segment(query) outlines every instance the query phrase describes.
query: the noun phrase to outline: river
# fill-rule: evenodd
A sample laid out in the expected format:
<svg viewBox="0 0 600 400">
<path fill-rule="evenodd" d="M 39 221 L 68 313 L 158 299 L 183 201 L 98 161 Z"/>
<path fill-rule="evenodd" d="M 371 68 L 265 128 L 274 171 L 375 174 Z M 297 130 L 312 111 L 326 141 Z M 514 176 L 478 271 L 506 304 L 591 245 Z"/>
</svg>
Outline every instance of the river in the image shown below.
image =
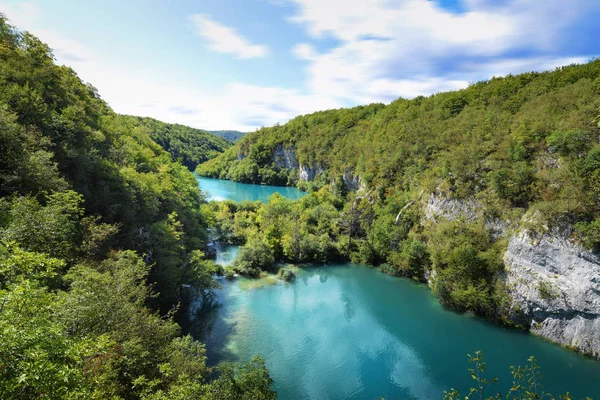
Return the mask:
<svg viewBox="0 0 600 400">
<path fill-rule="evenodd" d="M 202 329 L 192 329 L 192 333 L 207 344 L 209 361 L 214 364 L 223 361 L 246 362 L 255 354 L 260 354 L 266 361 L 280 399 L 439 399 L 444 391 L 456 387 L 465 395 L 473 383 L 468 372 L 467 353 L 483 350 L 488 366 L 488 376 L 501 379 L 487 393 L 506 392 L 511 382 L 509 365 L 524 365 L 528 357 L 534 355 L 542 368 L 545 388 L 556 396 L 569 390 L 577 398 L 589 395 L 600 400 L 600 362 L 589 359 L 527 333 L 502 328 L 469 314 L 461 314 L 443 309 L 424 285 L 386 275 L 366 266 L 348 263 L 339 265 L 315 266 L 297 270 L 295 282 L 284 283 L 271 277 L 260 280 L 237 279 L 231 282 L 223 280 L 223 288 L 217 292 L 217 303 L 207 324 L 202 324 Z M 231 263 L 237 252 L 236 246 L 219 247 L 218 263 Z M 240 184 L 224 181 L 228 191 Z M 253 190 L 262 191 L 264 187 L 257 185 Z M 220 183 L 212 180 L 213 190 Z M 252 199 L 261 197 L 254 193 Z"/>
<path fill-rule="evenodd" d="M 207 197 L 207 200 L 213 200 L 217 201 L 224 200 L 231 200 L 240 202 L 246 200 L 254 201 L 259 200 L 264 202 L 268 201 L 268 197 L 277 192 L 286 197 L 292 199 L 297 199 L 305 195 L 305 193 L 296 188 L 275 186 L 247 184 L 230 181 L 196 176 L 201 188 Z"/>
</svg>

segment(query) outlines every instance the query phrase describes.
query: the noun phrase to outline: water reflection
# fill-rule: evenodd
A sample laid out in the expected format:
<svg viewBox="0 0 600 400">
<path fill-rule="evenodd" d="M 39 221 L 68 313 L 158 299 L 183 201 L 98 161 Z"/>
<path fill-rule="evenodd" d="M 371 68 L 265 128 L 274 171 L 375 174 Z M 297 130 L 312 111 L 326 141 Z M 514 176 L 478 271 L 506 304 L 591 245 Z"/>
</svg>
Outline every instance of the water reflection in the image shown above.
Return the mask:
<svg viewBox="0 0 600 400">
<path fill-rule="evenodd" d="M 600 363 L 590 362 L 558 347 L 524 334 L 499 328 L 477 318 L 448 312 L 439 306 L 425 287 L 377 273 L 364 266 L 348 265 L 298 269 L 296 282 L 243 291 L 240 282 L 226 282 L 215 300 L 221 305 L 207 308 L 197 317 L 205 320 L 194 329 L 206 329 L 202 336 L 207 344 L 209 361 L 247 361 L 257 353 L 263 356 L 274 380 L 279 399 L 352 399 L 373 398 L 430 399 L 441 398 L 443 391 L 455 387 L 465 393 L 472 384 L 467 371 L 466 353 L 482 348 L 487 353 L 490 376 L 499 376 L 502 384 L 495 389 L 505 391 L 510 381 L 508 366 L 524 362 L 530 354 L 535 354 L 544 368 L 547 388 L 556 393 L 577 390 L 577 395 L 599 395 L 595 379 L 600 374 Z"/>
</svg>

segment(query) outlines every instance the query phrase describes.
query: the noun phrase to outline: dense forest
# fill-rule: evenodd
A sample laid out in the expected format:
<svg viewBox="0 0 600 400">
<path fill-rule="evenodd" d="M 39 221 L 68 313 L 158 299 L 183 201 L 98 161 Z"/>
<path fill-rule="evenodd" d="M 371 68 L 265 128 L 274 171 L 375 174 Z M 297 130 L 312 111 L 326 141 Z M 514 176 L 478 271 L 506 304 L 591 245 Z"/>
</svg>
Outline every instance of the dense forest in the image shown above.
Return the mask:
<svg viewBox="0 0 600 400">
<path fill-rule="evenodd" d="M 216 131 L 208 131 L 209 133 L 222 137 L 228 141 L 231 142 L 236 142 L 242 138 L 246 133 L 244 132 L 237 131 L 233 130 L 220 130 Z"/>
<path fill-rule="evenodd" d="M 600 252 L 600 126 L 600 60 L 547 72 L 495 78 L 460 91 L 343 110 L 330 110 L 296 118 L 288 123 L 245 135 L 234 145 L 200 130 L 114 113 L 92 85 L 83 83 L 71 68 L 56 65 L 50 48 L 31 34 L 18 31 L 0 15 L 0 399 L 273 399 L 272 381 L 262 359 L 258 356 L 245 365 L 207 366 L 204 345 L 183 334 L 175 319 L 182 306 L 183 290 L 189 284 L 209 298 L 218 286 L 213 276 L 222 272 L 208 254 L 208 228 L 229 242 L 243 245 L 233 266 L 226 269 L 228 278 L 235 272 L 253 276 L 275 269 L 278 262 L 306 263 L 351 260 L 377 266 L 384 272 L 429 282 L 442 304 L 461 310 L 470 310 L 507 324 L 519 324 L 509 306 L 505 286 L 500 277 L 507 233 L 522 228 L 541 232 L 553 229 L 573 229 L 573 237 L 588 248 Z M 275 194 L 268 202 L 206 202 L 190 169 L 205 160 L 196 170 L 204 175 L 246 182 L 297 185 L 309 193 L 295 202 Z M 473 206 L 466 219 L 431 215 L 437 198 Z M 513 398 L 539 395 L 524 382 L 538 373 L 532 364 L 514 375 L 519 386 Z M 477 355 L 471 359 L 479 373 L 482 361 Z M 460 398 L 452 389 L 446 398 Z"/>
<path fill-rule="evenodd" d="M 519 325 L 518 310 L 512 309 L 502 278 L 504 254 L 510 234 L 524 228 L 533 234 L 557 230 L 564 232 L 592 251 L 600 251 L 600 131 L 598 123 L 600 104 L 600 59 L 587 64 L 563 67 L 551 72 L 521 74 L 479 82 L 459 91 L 394 101 L 389 105 L 375 104 L 347 109 L 325 111 L 295 118 L 286 124 L 263 129 L 245 136 L 233 147 L 197 168 L 198 174 L 244 182 L 300 186 L 310 194 L 295 203 L 277 196 L 268 203 L 210 204 L 215 216 L 209 222 L 229 241 L 245 244 L 235 265 L 237 271 L 254 275 L 281 260 L 292 262 L 325 262 L 343 258 L 380 267 L 383 271 L 428 282 L 441 303 L 459 310 L 471 310 L 503 323 Z M 550 287 L 539 287 L 540 293 L 547 297 L 555 295 Z"/>
<path fill-rule="evenodd" d="M 257 357 L 245 366 L 224 365 L 217 370 L 207 367 L 204 346 L 182 333 L 174 319 L 180 300 L 182 283 L 191 284 L 207 295 L 217 286 L 212 276 L 218 267 L 204 256 L 207 222 L 200 210 L 204 200 L 193 175 L 152 140 L 150 135 L 167 135 L 171 141 L 195 132 L 148 120 L 117 115 L 106 105 L 93 86 L 83 83 L 71 68 L 56 65 L 49 47 L 30 34 L 19 32 L 0 17 L 0 399 L 64 399 L 272 399 L 275 395 L 270 388 L 271 380 L 262 360 Z"/>
<path fill-rule="evenodd" d="M 122 116 L 127 123 L 136 128 L 145 129 L 151 138 L 165 150 L 172 155 L 174 160 L 180 160 L 183 165 L 192 170 L 199 164 L 211 159 L 215 157 L 231 146 L 233 141 L 225 135 L 217 134 L 213 134 L 209 132 L 177 124 L 169 124 L 148 117 Z"/>
</svg>

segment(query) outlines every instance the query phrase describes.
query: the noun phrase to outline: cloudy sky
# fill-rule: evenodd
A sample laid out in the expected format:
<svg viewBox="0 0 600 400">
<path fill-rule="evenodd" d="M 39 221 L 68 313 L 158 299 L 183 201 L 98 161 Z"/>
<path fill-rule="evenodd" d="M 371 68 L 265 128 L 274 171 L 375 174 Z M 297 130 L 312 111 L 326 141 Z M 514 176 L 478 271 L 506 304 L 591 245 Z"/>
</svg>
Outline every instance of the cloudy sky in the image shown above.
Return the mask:
<svg viewBox="0 0 600 400">
<path fill-rule="evenodd" d="M 552 69 L 561 65 L 585 62 L 600 55 L 600 0 L 175 0 L 43 0 L 21 1 L 0 0 L 0 10 L 19 28 L 34 33 L 53 48 L 58 63 L 69 65 L 85 80 L 97 87 L 101 95 L 117 112 L 145 116 L 206 129 L 231 129 L 248 130 L 284 122 L 297 115 L 319 110 L 407 98 L 466 87 L 471 82 L 523 71 Z"/>
</svg>

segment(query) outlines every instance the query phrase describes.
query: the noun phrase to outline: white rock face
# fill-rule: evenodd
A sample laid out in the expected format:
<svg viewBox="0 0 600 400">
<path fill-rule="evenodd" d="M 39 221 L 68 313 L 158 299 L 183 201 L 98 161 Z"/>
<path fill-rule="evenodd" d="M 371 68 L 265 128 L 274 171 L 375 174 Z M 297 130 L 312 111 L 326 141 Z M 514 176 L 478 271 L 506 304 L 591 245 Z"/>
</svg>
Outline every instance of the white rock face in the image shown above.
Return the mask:
<svg viewBox="0 0 600 400">
<path fill-rule="evenodd" d="M 504 257 L 506 272 L 505 279 L 513 300 L 513 307 L 518 307 L 524 314 L 534 333 L 559 343 L 600 358 L 600 259 L 571 242 L 562 235 L 558 233 L 544 235 L 541 239 L 534 241 L 527 233 L 523 232 L 510 238 L 509 245 Z"/>
<path fill-rule="evenodd" d="M 316 176 L 325 171 L 320 165 L 307 165 L 299 164 L 295 155 L 295 147 L 287 148 L 282 145 L 277 146 L 273 155 L 273 160 L 276 166 L 280 168 L 291 169 L 299 169 L 299 179 L 302 181 L 313 181 Z"/>
<path fill-rule="evenodd" d="M 273 157 L 275 165 L 280 168 L 295 169 L 299 168 L 298 162 L 295 156 L 295 150 L 293 147 L 289 149 L 280 144 L 275 150 Z"/>
<path fill-rule="evenodd" d="M 435 221 L 441 218 L 451 220 L 455 220 L 462 217 L 468 220 L 476 219 L 480 213 L 478 205 L 473 198 L 465 200 L 454 199 L 434 194 L 431 194 L 428 199 L 424 207 L 425 219 L 428 220 Z"/>
<path fill-rule="evenodd" d="M 532 332 L 553 341 L 600 358 L 600 258 L 568 240 L 571 232 L 557 232 L 547 234 L 536 240 L 525 232 L 510 236 L 508 248 L 504 256 L 505 272 L 504 278 L 513 301 L 512 305 L 513 309 L 522 312 L 526 323 L 530 325 Z M 482 209 L 474 199 L 458 200 L 432 194 L 423 206 L 426 220 L 435 222 L 441 218 L 452 220 L 463 218 L 467 220 L 474 220 L 480 217 Z M 495 238 L 508 235 L 508 221 L 486 220 L 485 225 Z"/>
<path fill-rule="evenodd" d="M 344 171 L 342 178 L 343 178 L 344 184 L 348 190 L 354 191 L 358 191 L 360 189 L 365 187 L 366 186 L 361 184 L 360 176 L 354 174 L 352 168 L 346 168 Z"/>
<path fill-rule="evenodd" d="M 303 181 L 310 181 L 314 180 L 315 176 L 316 176 L 320 174 L 325 171 L 324 170 L 321 166 L 317 165 L 315 166 L 311 166 L 300 164 L 299 169 L 299 179 Z"/>
</svg>

